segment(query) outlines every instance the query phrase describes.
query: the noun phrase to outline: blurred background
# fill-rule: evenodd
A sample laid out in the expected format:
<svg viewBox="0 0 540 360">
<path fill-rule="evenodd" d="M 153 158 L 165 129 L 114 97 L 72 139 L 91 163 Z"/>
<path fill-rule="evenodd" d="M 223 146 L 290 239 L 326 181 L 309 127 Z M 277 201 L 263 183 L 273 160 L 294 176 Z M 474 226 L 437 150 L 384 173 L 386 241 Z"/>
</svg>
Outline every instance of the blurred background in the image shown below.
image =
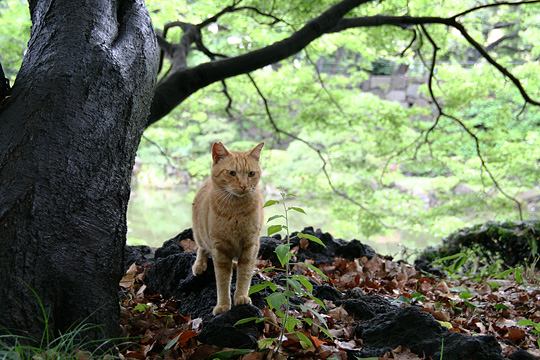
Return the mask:
<svg viewBox="0 0 540 360">
<path fill-rule="evenodd" d="M 396 255 L 406 248 L 408 253 L 440 242 L 441 238 L 459 228 L 490 220 L 520 220 L 515 202 L 502 194 L 480 162 L 474 138 L 455 120 L 442 117 L 426 139 L 425 133 L 433 124 L 437 112 L 427 86 L 433 48 L 429 42 L 411 29 L 385 27 L 355 29 L 323 36 L 295 56 L 251 73 L 259 91 L 247 76 L 240 76 L 206 87 L 189 98 L 165 118 L 146 130 L 135 162 L 128 216 L 128 243 L 157 246 L 191 225 L 191 202 L 198 186 L 209 173 L 211 164 L 210 144 L 218 139 L 234 150 L 244 150 L 261 141 L 266 142 L 261 161 L 264 169 L 262 183 L 266 199 L 279 198 L 279 189 L 296 195 L 293 205 L 303 207 L 308 215 L 292 214 L 291 230 L 313 225 L 340 238 L 364 240 L 382 253 Z M 454 115 L 478 138 L 485 163 L 503 191 L 521 203 L 524 219 L 540 218 L 540 112 L 537 107 L 525 106 L 518 90 L 466 43 L 461 36 L 443 26 L 432 25 L 427 28 L 439 47 L 433 83 L 434 94 L 446 113 Z M 471 34 L 520 79 L 532 98 L 540 98 L 540 6 L 489 8 L 467 16 L 462 20 Z M 329 6 L 332 1 L 244 1 L 275 16 L 279 21 L 249 10 L 228 14 L 203 30 L 205 45 L 214 52 L 232 56 L 253 50 L 284 38 Z M 29 37 L 30 25 L 26 1 L 4 0 L 0 2 L 0 60 L 9 79 L 14 82 Z M 174 19 L 198 24 L 226 5 L 223 1 L 147 0 L 156 30 Z M 476 1 L 410 1 L 375 3 L 356 12 L 357 16 L 375 13 L 448 16 L 475 5 Z M 209 60 L 201 52 L 192 51 L 187 59 L 189 67 Z M 178 26 L 169 30 L 168 40 L 179 41 L 183 31 Z M 267 210 L 267 218 L 278 209 Z M 277 132 L 271 121 L 284 132 Z"/>
</svg>

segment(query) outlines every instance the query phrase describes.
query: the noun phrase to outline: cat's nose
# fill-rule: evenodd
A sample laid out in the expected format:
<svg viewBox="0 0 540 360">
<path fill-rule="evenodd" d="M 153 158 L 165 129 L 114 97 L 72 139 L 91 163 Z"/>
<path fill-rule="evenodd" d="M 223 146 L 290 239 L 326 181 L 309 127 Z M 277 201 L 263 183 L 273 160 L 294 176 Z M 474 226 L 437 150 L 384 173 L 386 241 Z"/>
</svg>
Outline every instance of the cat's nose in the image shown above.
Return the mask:
<svg viewBox="0 0 540 360">
<path fill-rule="evenodd" d="M 248 185 L 240 185 L 241 190 L 244 191 L 246 190 L 247 186 Z"/>
</svg>

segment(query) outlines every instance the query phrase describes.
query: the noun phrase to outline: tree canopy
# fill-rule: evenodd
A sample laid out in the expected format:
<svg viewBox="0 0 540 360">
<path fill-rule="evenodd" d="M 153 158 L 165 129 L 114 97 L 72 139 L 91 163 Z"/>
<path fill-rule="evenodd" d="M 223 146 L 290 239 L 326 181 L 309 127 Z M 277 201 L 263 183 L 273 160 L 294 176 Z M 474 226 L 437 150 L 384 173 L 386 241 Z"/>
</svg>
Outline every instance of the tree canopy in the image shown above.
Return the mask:
<svg viewBox="0 0 540 360">
<path fill-rule="evenodd" d="M 142 163 L 157 163 L 161 166 L 146 166 L 144 171 L 164 176 L 167 167 L 187 172 L 190 178 L 200 179 L 206 175 L 208 144 L 217 138 L 235 147 L 269 138 L 271 144 L 265 160 L 266 182 L 328 207 L 346 231 L 359 231 L 368 236 L 396 228 L 442 235 L 468 222 L 490 219 L 519 219 L 518 201 L 524 218 L 537 217 L 537 211 L 519 196 L 539 185 L 540 145 L 538 100 L 540 96 L 538 61 L 540 54 L 539 4 L 535 1 L 478 5 L 476 1 L 317 1 L 196 1 L 175 1 L 149 0 L 147 4 L 162 50 L 163 59 L 152 114 L 138 155 Z M 0 8 L 0 60 L 9 79 L 14 80 L 29 36 L 30 20 L 25 2 L 8 0 Z M 395 74 L 401 71 L 423 83 L 418 90 L 426 100 L 424 104 L 409 104 L 386 100 L 362 88 L 362 84 L 373 76 Z M 178 82 L 193 84 L 178 88 Z M 295 41 L 282 45 L 296 35 Z"/>
</svg>

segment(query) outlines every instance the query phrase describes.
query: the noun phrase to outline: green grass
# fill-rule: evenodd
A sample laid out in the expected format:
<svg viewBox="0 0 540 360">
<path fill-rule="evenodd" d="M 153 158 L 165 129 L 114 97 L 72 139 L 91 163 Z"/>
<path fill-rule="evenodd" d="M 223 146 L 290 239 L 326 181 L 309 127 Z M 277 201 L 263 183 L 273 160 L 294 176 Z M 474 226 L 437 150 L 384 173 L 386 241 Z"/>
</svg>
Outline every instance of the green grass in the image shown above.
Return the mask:
<svg viewBox="0 0 540 360">
<path fill-rule="evenodd" d="M 15 335 L 6 335 L 0 336 L 0 360 L 51 360 L 55 359 L 59 360 L 100 359 L 114 359 L 118 357 L 113 354 L 118 353 L 119 340 L 126 340 L 121 338 L 115 339 L 106 339 L 92 340 L 89 335 L 94 334 L 99 331 L 100 327 L 96 325 L 86 323 L 82 323 L 53 338 L 48 330 L 44 331 L 40 339 Z"/>
</svg>

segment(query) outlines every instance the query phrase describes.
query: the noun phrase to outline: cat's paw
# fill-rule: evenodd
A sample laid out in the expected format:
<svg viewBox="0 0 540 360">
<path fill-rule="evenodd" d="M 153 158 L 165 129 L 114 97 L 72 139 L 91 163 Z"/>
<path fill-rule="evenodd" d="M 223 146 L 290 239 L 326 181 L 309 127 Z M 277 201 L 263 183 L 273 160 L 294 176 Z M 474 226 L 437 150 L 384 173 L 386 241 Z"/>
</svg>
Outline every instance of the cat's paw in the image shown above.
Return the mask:
<svg viewBox="0 0 540 360">
<path fill-rule="evenodd" d="M 212 313 L 214 314 L 212 315 L 217 315 L 225 312 L 229 310 L 230 310 L 231 307 L 230 304 L 225 304 L 227 305 L 216 305 L 213 309 Z"/>
<path fill-rule="evenodd" d="M 207 267 L 207 262 L 201 262 L 197 261 L 193 264 L 192 269 L 192 271 L 195 276 L 201 275 L 202 273 L 206 271 Z"/>
<path fill-rule="evenodd" d="M 242 295 L 236 296 L 235 294 L 234 299 L 234 304 L 237 305 L 247 304 L 251 304 L 252 302 L 249 296 Z"/>
</svg>

